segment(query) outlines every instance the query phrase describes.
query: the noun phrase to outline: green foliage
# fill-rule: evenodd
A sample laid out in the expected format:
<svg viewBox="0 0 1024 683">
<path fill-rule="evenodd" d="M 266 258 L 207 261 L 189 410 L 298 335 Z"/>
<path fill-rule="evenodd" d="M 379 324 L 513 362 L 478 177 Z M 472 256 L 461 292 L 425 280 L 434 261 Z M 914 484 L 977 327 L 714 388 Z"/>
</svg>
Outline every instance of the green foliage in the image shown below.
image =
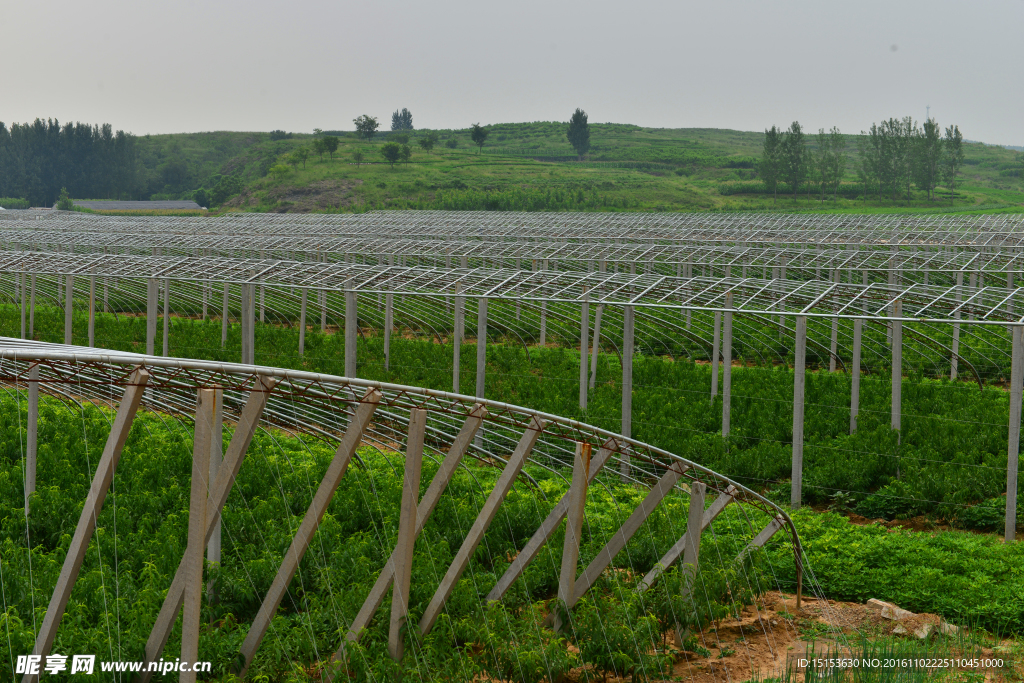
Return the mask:
<svg viewBox="0 0 1024 683">
<path fill-rule="evenodd" d="M 283 140 L 292 138 L 292 134 L 279 129 L 275 129 L 269 133 L 269 140 L 274 141 Z"/>
<path fill-rule="evenodd" d="M 943 148 L 944 152 L 941 173 L 943 182 L 950 191 L 950 197 L 954 194 L 959 178 L 961 169 L 965 161 L 965 156 L 963 148 L 963 139 L 958 127 L 954 125 L 946 128 Z"/>
<path fill-rule="evenodd" d="M 431 152 L 437 142 L 439 137 L 437 131 L 432 131 L 419 138 L 417 142 L 425 152 Z"/>
<path fill-rule="evenodd" d="M 401 161 L 408 163 L 412 155 L 412 151 L 411 147 L 407 144 L 401 144 L 400 157 Z"/>
<path fill-rule="evenodd" d="M 291 171 L 285 164 L 277 164 L 270 168 L 270 174 L 274 176 L 275 179 L 279 181 Z"/>
<path fill-rule="evenodd" d="M 350 158 L 357 166 L 361 164 L 364 160 L 364 155 L 362 150 L 356 149 L 351 153 Z"/>
<path fill-rule="evenodd" d="M 394 164 L 402 158 L 402 145 L 396 142 L 386 142 L 379 150 L 382 157 L 394 168 Z"/>
<path fill-rule="evenodd" d="M 74 201 L 69 195 L 66 188 L 62 188 L 55 206 L 56 209 L 66 211 L 70 211 L 74 209 Z"/>
<path fill-rule="evenodd" d="M 301 163 L 304 169 L 311 152 L 310 147 L 302 146 L 295 149 L 290 156 L 290 162 L 294 167 Z"/>
<path fill-rule="evenodd" d="M 27 199 L 4 197 L 0 197 L 0 207 L 10 210 L 11 209 L 27 209 L 31 206 Z"/>
<path fill-rule="evenodd" d="M 219 179 L 216 185 L 210 193 L 209 200 L 211 205 L 220 205 L 228 198 L 237 194 L 242 191 L 243 185 L 241 179 L 237 176 L 224 176 Z"/>
<path fill-rule="evenodd" d="M 488 675 L 497 680 L 512 680 L 524 683 L 535 683 L 560 680 L 581 663 L 579 655 L 568 651 L 565 637 L 545 626 L 545 618 L 540 605 L 536 604 L 513 610 L 500 603 L 491 603 L 481 615 L 466 621 L 463 632 L 465 638 L 480 646 L 480 663 Z"/>
<path fill-rule="evenodd" d="M 321 162 L 323 159 L 323 155 L 327 153 L 326 145 L 323 139 L 317 136 L 311 143 L 310 148 L 311 153 L 318 156 Z"/>
<path fill-rule="evenodd" d="M 338 137 L 331 135 L 327 135 L 322 138 L 323 145 L 332 160 L 334 154 L 338 149 L 340 141 Z"/>
<path fill-rule="evenodd" d="M 477 123 L 474 123 L 471 128 L 470 136 L 472 140 L 478 147 L 478 153 L 482 148 L 488 136 L 489 132 L 485 127 L 481 126 Z"/>
<path fill-rule="evenodd" d="M 807 174 L 807 150 L 803 132 L 799 122 L 794 121 L 782 137 L 781 149 L 782 153 L 782 174 L 792 190 L 795 198 L 800 185 Z"/>
<path fill-rule="evenodd" d="M 376 117 L 365 115 L 361 115 L 353 120 L 355 127 L 357 137 L 370 141 L 376 133 L 379 127 L 379 124 Z"/>
<path fill-rule="evenodd" d="M 454 136 L 450 136 L 445 142 L 445 147 L 448 149 L 456 149 L 458 146 L 458 139 Z"/>
<path fill-rule="evenodd" d="M 392 115 L 391 130 L 394 131 L 413 130 L 413 121 L 411 113 L 407 108 L 403 108 L 400 110 L 396 110 Z"/>
<path fill-rule="evenodd" d="M 610 674 L 617 677 L 632 676 L 633 681 L 660 680 L 671 666 L 672 658 L 669 654 L 653 652 L 661 637 L 658 618 L 646 612 L 641 597 L 634 591 L 622 591 L 613 597 L 597 596 L 582 598 L 576 605 L 571 615 L 567 615 L 569 632 L 575 645 L 579 648 L 581 661 L 606 677 Z"/>
<path fill-rule="evenodd" d="M 577 108 L 571 118 L 569 124 L 567 131 L 567 138 L 581 162 L 590 148 L 590 132 L 587 114 L 581 109 Z"/>
<path fill-rule="evenodd" d="M 777 194 L 777 188 L 783 172 L 784 157 L 783 140 L 783 134 L 774 125 L 769 129 L 765 129 L 762 155 L 759 165 L 759 172 L 764 184 L 773 195 L 773 201 Z"/>
</svg>

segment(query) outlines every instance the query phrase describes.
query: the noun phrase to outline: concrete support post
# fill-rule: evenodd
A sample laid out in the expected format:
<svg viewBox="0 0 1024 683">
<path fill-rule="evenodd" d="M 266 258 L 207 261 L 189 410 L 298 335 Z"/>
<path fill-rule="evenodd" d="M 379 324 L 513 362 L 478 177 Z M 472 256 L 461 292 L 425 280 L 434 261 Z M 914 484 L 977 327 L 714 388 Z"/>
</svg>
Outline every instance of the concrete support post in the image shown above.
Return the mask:
<svg viewBox="0 0 1024 683">
<path fill-rule="evenodd" d="M 90 276 L 89 293 L 88 324 L 87 332 L 88 346 L 95 347 L 95 327 L 96 299 L 95 295 L 96 283 L 96 276 Z"/>
<path fill-rule="evenodd" d="M 27 332 L 26 321 L 28 304 L 27 289 L 27 276 L 23 272 L 20 276 L 21 283 L 20 292 L 21 303 L 20 308 L 20 324 L 21 338 L 23 339 L 27 339 Z"/>
<path fill-rule="evenodd" d="M 460 290 L 457 284 L 454 300 L 454 324 L 453 347 L 453 393 L 461 393 L 461 347 L 464 340 L 465 332 L 465 298 L 457 294 Z"/>
<path fill-rule="evenodd" d="M 357 299 L 356 293 L 352 288 L 355 284 L 350 280 L 346 283 L 345 300 L 345 376 L 352 378 L 357 377 L 357 342 L 358 332 Z"/>
<path fill-rule="evenodd" d="M 398 534 L 395 550 L 391 557 L 393 579 L 392 604 L 390 618 L 388 648 L 390 656 L 397 661 L 402 659 L 404 643 L 401 632 L 408 615 L 413 552 L 417 534 L 417 513 L 426 422 L 426 410 L 415 408 L 410 411 L 409 427 Z"/>
<path fill-rule="evenodd" d="M 219 387 L 213 387 L 214 410 L 210 442 L 209 469 L 209 481 L 211 485 L 215 482 L 223 459 L 223 389 Z M 217 564 L 221 562 L 222 528 L 222 518 L 218 515 L 207 544 L 207 558 L 209 562 Z M 207 597 L 210 602 L 217 602 L 217 590 L 215 585 L 211 580 L 207 587 Z"/>
<path fill-rule="evenodd" d="M 29 316 L 28 335 L 30 339 L 34 337 L 34 320 L 35 304 L 36 282 L 36 274 L 30 274 Z"/>
<path fill-rule="evenodd" d="M 857 429 L 857 418 L 859 411 L 859 398 L 861 374 L 861 353 L 862 341 L 863 319 L 858 318 L 854 320 L 853 335 L 853 355 L 851 367 L 851 388 L 850 411 L 850 433 L 853 434 Z"/>
<path fill-rule="evenodd" d="M 475 396 L 478 398 L 484 398 L 485 388 L 486 352 L 487 332 L 487 313 L 488 301 L 485 297 L 478 300 L 478 313 L 476 347 L 476 391 Z"/>
<path fill-rule="evenodd" d="M 803 436 L 804 422 L 804 406 L 807 316 L 797 316 L 796 321 L 796 337 L 795 350 L 792 440 L 791 506 L 795 509 L 801 507 L 802 493 Z"/>
<path fill-rule="evenodd" d="M 264 324 L 265 321 L 265 286 L 260 284 L 259 295 L 259 321 Z"/>
<path fill-rule="evenodd" d="M 392 332 L 394 324 L 393 315 L 393 293 L 388 291 L 385 295 L 385 318 L 384 341 L 384 364 L 385 370 L 390 370 L 390 351 Z"/>
<path fill-rule="evenodd" d="M 599 304 L 596 309 L 595 315 L 591 354 L 589 388 L 594 389 L 596 385 L 596 378 L 600 340 L 601 323 L 603 314 L 604 304 Z"/>
<path fill-rule="evenodd" d="M 720 359 L 720 352 L 721 312 L 715 312 L 713 320 L 714 327 L 713 334 L 713 344 L 711 360 L 711 381 L 710 396 L 712 400 L 717 396 L 718 392 L 719 363 Z"/>
<path fill-rule="evenodd" d="M 298 355 L 301 356 L 304 354 L 304 347 L 306 332 L 307 303 L 308 295 L 308 288 L 302 288 L 300 298 L 299 334 L 298 351 Z"/>
<path fill-rule="evenodd" d="M 960 327 L 960 323 L 954 323 L 953 326 L 951 348 L 952 353 L 951 358 L 951 368 L 950 379 L 953 380 L 957 379 L 958 373 L 958 359 L 959 347 Z M 957 275 L 955 294 L 955 302 L 959 305 L 962 300 L 963 271 L 959 271 Z M 959 320 L 961 317 L 961 313 L 958 309 L 954 317 Z"/>
<path fill-rule="evenodd" d="M 221 325 L 221 347 L 222 349 L 226 347 L 227 336 L 229 320 L 229 284 L 225 282 L 223 286 Z"/>
<path fill-rule="evenodd" d="M 65 318 L 64 321 L 64 343 L 68 345 L 72 344 L 73 304 L 73 282 L 74 278 L 73 275 L 66 275 L 66 289 L 64 299 Z"/>
<path fill-rule="evenodd" d="M 634 307 L 625 305 L 624 310 L 623 345 L 622 356 L 622 397 L 621 420 L 621 435 L 631 438 L 632 432 L 633 360 L 634 350 L 634 334 L 635 328 Z M 624 456 L 620 464 L 620 473 L 624 479 L 629 477 L 631 467 L 628 458 Z"/>
<path fill-rule="evenodd" d="M 580 338 L 579 381 L 579 404 L 581 411 L 586 411 L 587 407 L 588 391 L 588 349 L 590 321 L 590 312 L 589 295 L 584 292 L 584 297 L 581 306 Z"/>
<path fill-rule="evenodd" d="M 165 278 L 163 282 L 163 315 L 162 338 L 162 356 L 169 357 L 169 337 L 170 321 L 169 298 L 170 280 Z"/>
<path fill-rule="evenodd" d="M 726 311 L 723 315 L 722 346 L 723 362 L 723 388 L 722 425 L 722 437 L 728 437 L 730 432 L 731 400 L 731 375 L 732 353 L 732 333 L 733 311 Z M 726 296 L 726 307 L 730 309 L 733 305 L 733 293 L 729 292 Z"/>
<path fill-rule="evenodd" d="M 554 623 L 554 630 L 561 631 L 562 623 L 559 612 L 563 604 L 567 610 L 574 602 L 575 586 L 583 524 L 591 454 L 591 443 L 577 443 L 566 517 L 566 526 L 557 596 L 559 604 Z"/>
<path fill-rule="evenodd" d="M 1007 482 L 1004 535 L 1005 542 L 1009 543 L 1015 540 L 1018 481 L 1019 449 L 1022 403 L 1022 385 L 1024 385 L 1024 338 L 1024 327 L 1015 326 L 1011 329 L 1013 333 L 1009 417 Z"/>
<path fill-rule="evenodd" d="M 39 367 L 37 363 L 30 368 L 29 375 L 27 409 L 26 442 L 25 505 L 26 517 L 30 510 L 30 496 L 36 490 L 37 458 L 37 441 L 39 414 Z"/>
<path fill-rule="evenodd" d="M 211 292 L 211 285 L 205 282 L 200 284 L 201 294 L 202 320 L 206 322 L 208 315 L 208 303 Z"/>
<path fill-rule="evenodd" d="M 901 400 L 902 378 L 902 323 L 895 319 L 892 323 L 892 387 L 891 428 L 897 431 L 901 429 Z M 902 314 L 901 301 L 897 300 L 894 304 L 893 311 L 893 318 L 899 318 Z"/>
<path fill-rule="evenodd" d="M 154 355 L 156 330 L 158 314 L 158 282 L 156 278 L 149 278 L 147 281 L 147 302 L 146 325 L 147 332 L 146 337 L 146 353 L 149 355 Z"/>
<path fill-rule="evenodd" d="M 318 293 L 318 300 L 320 304 L 321 311 L 320 322 L 320 329 L 321 333 L 326 333 L 327 315 L 327 290 L 320 290 Z"/>
<path fill-rule="evenodd" d="M 206 521 L 206 509 L 209 492 L 208 477 L 214 413 L 216 402 L 213 389 L 199 389 L 195 424 L 193 457 L 187 540 L 185 556 L 185 592 L 183 604 L 181 656 L 183 661 L 194 662 L 199 661 L 198 650 L 200 626 Z M 190 670 L 180 672 L 179 681 L 193 683 L 196 679 L 196 673 Z"/>
</svg>

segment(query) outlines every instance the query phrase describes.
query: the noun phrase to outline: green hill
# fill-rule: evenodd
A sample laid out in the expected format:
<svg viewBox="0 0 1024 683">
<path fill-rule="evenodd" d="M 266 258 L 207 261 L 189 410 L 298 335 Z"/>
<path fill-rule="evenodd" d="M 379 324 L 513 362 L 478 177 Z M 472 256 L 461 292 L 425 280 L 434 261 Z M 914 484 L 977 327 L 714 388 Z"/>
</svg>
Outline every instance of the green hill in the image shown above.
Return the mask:
<svg viewBox="0 0 1024 683">
<path fill-rule="evenodd" d="M 776 204 L 766 195 L 755 170 L 763 139 L 763 133 L 713 129 L 656 129 L 624 124 L 591 124 L 591 149 L 585 161 L 578 161 L 565 136 L 566 124 L 555 121 L 489 125 L 487 142 L 480 150 L 470 140 L 469 129 L 410 132 L 411 160 L 390 167 L 379 153 L 391 133 L 380 133 L 370 143 L 343 132 L 334 159 L 311 157 L 305 164 L 287 165 L 290 152 L 311 142 L 313 135 L 296 134 L 276 140 L 270 134 L 225 132 L 146 136 L 138 140 L 149 196 L 156 198 L 191 198 L 202 187 L 201 198 L 223 210 L 264 211 L 359 211 L 383 208 L 537 210 L 828 210 L 848 211 L 897 210 L 1021 210 L 1024 205 L 1021 153 L 979 143 L 965 143 L 964 178 L 954 201 L 942 187 L 934 201 L 915 191 L 910 200 L 892 201 L 864 195 L 857 173 L 857 136 L 846 136 L 849 160 L 839 200 L 821 202 L 812 182 L 800 186 L 796 200 L 784 184 Z M 440 139 L 431 152 L 424 151 L 416 142 L 433 131 Z M 365 162 L 353 164 L 353 152 L 361 151 Z"/>
</svg>

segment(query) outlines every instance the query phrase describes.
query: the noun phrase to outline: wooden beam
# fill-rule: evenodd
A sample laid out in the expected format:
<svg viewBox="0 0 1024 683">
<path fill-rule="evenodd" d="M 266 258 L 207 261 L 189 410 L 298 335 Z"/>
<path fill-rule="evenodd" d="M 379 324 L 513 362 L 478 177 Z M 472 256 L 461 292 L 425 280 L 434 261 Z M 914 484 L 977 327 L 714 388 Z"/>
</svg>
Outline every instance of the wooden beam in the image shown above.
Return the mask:
<svg viewBox="0 0 1024 683">
<path fill-rule="evenodd" d="M 785 521 L 782 516 L 778 516 L 769 523 L 737 556 L 736 562 L 742 563 L 748 555 L 756 549 L 761 547 L 777 532 L 785 525 Z"/>
<path fill-rule="evenodd" d="M 389 561 L 393 577 L 392 603 L 389 627 L 388 650 L 393 660 L 401 661 L 404 650 L 404 643 L 401 631 L 408 616 L 408 603 L 417 524 L 417 505 L 422 466 L 423 447 L 427 413 L 424 409 L 413 408 L 410 413 L 398 535 L 395 548 Z"/>
<path fill-rule="evenodd" d="M 216 480 L 212 482 L 210 498 L 207 504 L 206 537 L 204 542 L 209 542 L 220 519 L 220 515 L 259 423 L 276 380 L 268 377 L 257 377 L 256 385 L 251 392 L 241 413 L 233 435 L 218 471 Z M 148 664 L 159 659 L 182 606 L 186 579 L 185 562 L 183 558 L 176 572 L 146 644 L 142 669 L 137 681 L 144 683 L 150 680 L 153 674 L 147 671 Z"/>
<path fill-rule="evenodd" d="M 200 629 L 206 517 L 206 508 L 209 492 L 208 481 L 211 445 L 216 406 L 215 390 L 203 388 L 198 391 L 195 425 L 187 546 L 185 555 L 186 585 L 182 621 L 182 639 L 180 657 L 183 662 L 194 663 L 198 661 L 198 645 Z M 180 671 L 179 683 L 195 683 L 197 674 L 189 667 L 190 671 Z"/>
<path fill-rule="evenodd" d="M 572 607 L 593 585 L 604 570 L 624 547 L 659 504 L 673 489 L 676 483 L 689 466 L 681 463 L 674 463 L 651 489 L 645 498 L 591 562 L 576 582 L 576 586 L 569 606 Z"/>
<path fill-rule="evenodd" d="M 647 574 L 640 583 L 637 590 L 641 592 L 648 590 L 666 569 L 672 565 L 679 557 L 683 555 L 688 544 L 688 530 L 663 556 Z M 729 486 L 726 491 L 719 495 L 708 508 L 704 511 L 701 523 L 701 530 L 706 529 L 728 504 L 734 500 L 737 492 L 734 486 Z"/>
<path fill-rule="evenodd" d="M 463 457 L 487 413 L 486 409 L 480 404 L 476 404 L 452 444 L 417 508 L 416 537 L 420 534 L 447 486 L 453 477 Z M 343 661 L 345 642 L 358 640 L 363 629 L 367 626 L 382 603 L 394 577 L 392 561 L 388 561 L 352 623 L 344 641 L 334 657 L 335 661 Z"/>
<path fill-rule="evenodd" d="M 38 634 L 32 654 L 43 657 L 49 654 L 81 566 L 124 446 L 143 395 L 143 389 L 151 376 L 144 368 L 138 368 L 132 373 L 107 440 L 60 574 Z M 27 683 L 38 680 L 38 675 L 28 674 L 23 679 L 23 683 Z"/>
<path fill-rule="evenodd" d="M 568 491 L 558 502 L 486 597 L 484 602 L 491 602 L 500 600 L 533 560 L 567 514 L 570 497 Z M 588 474 L 588 484 L 593 482 L 599 472 L 618 448 L 618 444 L 613 439 L 609 439 L 592 459 Z"/>
<path fill-rule="evenodd" d="M 514 484 L 537 440 L 545 427 L 545 422 L 534 415 L 510 457 L 495 486 L 485 503 L 420 620 L 419 627 L 422 635 L 429 634 L 440 612 L 466 567 L 502 503 Z"/>
<path fill-rule="evenodd" d="M 560 603 L 570 609 L 574 601 L 576 577 L 588 482 L 588 474 L 591 457 L 591 444 L 578 442 L 574 460 L 573 474 L 569 492 L 569 503 L 566 516 L 566 531 L 564 540 L 559 584 L 557 596 Z M 562 625 L 560 615 L 556 610 L 554 625 L 555 631 L 560 631 Z"/>
<path fill-rule="evenodd" d="M 371 387 L 362 398 L 309 507 L 282 561 L 280 568 L 240 649 L 244 662 L 238 674 L 239 680 L 243 679 L 254 656 L 306 551 L 355 452 L 383 395 L 376 389 Z"/>
</svg>

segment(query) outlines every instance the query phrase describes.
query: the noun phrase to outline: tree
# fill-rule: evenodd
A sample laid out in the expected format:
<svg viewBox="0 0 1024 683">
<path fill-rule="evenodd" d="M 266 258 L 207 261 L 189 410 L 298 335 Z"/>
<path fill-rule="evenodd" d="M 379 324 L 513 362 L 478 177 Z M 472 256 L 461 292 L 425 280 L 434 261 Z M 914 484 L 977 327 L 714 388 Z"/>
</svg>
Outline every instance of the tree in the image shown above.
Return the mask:
<svg viewBox="0 0 1024 683">
<path fill-rule="evenodd" d="M 333 154 L 337 151 L 339 144 L 339 138 L 332 135 L 328 135 L 323 138 L 323 142 L 326 150 L 332 160 L 333 160 Z"/>
<path fill-rule="evenodd" d="M 845 138 L 837 127 L 833 127 L 829 133 L 830 143 L 830 160 L 831 164 L 830 173 L 831 187 L 833 195 L 833 201 L 836 201 L 838 189 L 846 170 L 847 159 L 846 152 L 846 142 Z"/>
<path fill-rule="evenodd" d="M 69 195 L 66 188 L 62 188 L 58 199 L 56 203 L 56 209 L 66 211 L 71 211 L 74 207 L 74 202 Z"/>
<path fill-rule="evenodd" d="M 387 139 L 390 141 L 393 141 L 401 145 L 408 144 L 410 137 L 408 133 L 400 132 L 394 132 L 389 134 Z"/>
<path fill-rule="evenodd" d="M 456 137 L 452 134 L 445 142 L 445 147 L 449 149 L 455 149 L 458 145 L 458 141 Z"/>
<path fill-rule="evenodd" d="M 923 125 L 923 130 L 919 131 L 915 138 L 914 161 L 913 165 L 915 184 L 927 193 L 929 200 L 933 198 L 933 191 L 939 180 L 942 157 L 942 147 L 941 128 L 934 119 L 929 118 Z"/>
<path fill-rule="evenodd" d="M 782 146 L 782 170 L 784 178 L 793 190 L 794 200 L 796 197 L 799 185 L 806 175 L 807 171 L 807 150 L 801 125 L 795 120 L 783 135 Z"/>
<path fill-rule="evenodd" d="M 402 146 L 395 142 L 386 142 L 380 149 L 380 153 L 393 169 L 395 163 L 401 159 L 402 151 Z"/>
<path fill-rule="evenodd" d="M 370 141 L 378 130 L 379 124 L 376 117 L 366 115 L 362 115 L 353 120 L 356 130 L 356 136 Z"/>
<path fill-rule="evenodd" d="M 317 137 L 312 141 L 311 146 L 311 153 L 318 155 L 321 161 L 323 156 L 326 152 L 326 146 L 322 138 Z"/>
<path fill-rule="evenodd" d="M 766 188 L 770 189 L 773 194 L 773 203 L 777 202 L 777 189 L 782 171 L 782 134 L 774 124 L 770 129 L 766 129 L 762 157 L 759 163 L 759 173 Z"/>
<path fill-rule="evenodd" d="M 951 201 L 954 194 L 959 174 L 964 162 L 964 154 L 962 144 L 963 139 L 958 127 L 954 125 L 945 129 L 945 137 L 943 142 L 944 152 L 942 159 L 942 180 L 950 192 Z"/>
<path fill-rule="evenodd" d="M 294 161 L 293 165 L 301 163 L 304 169 L 307 161 L 310 155 L 310 149 L 305 146 L 300 146 L 291 154 Z"/>
<path fill-rule="evenodd" d="M 579 161 L 583 161 L 584 155 L 589 151 L 590 145 L 590 132 L 587 115 L 582 109 L 577 108 L 571 118 L 569 124 L 567 131 L 567 138 L 577 154 Z"/>
<path fill-rule="evenodd" d="M 813 154 L 813 162 L 812 167 L 814 175 L 820 186 L 820 203 L 823 204 L 826 187 L 830 185 L 832 168 L 832 161 L 831 138 L 822 127 L 817 134 L 817 148 Z"/>
<path fill-rule="evenodd" d="M 432 131 L 418 140 L 418 143 L 425 152 L 430 152 L 438 141 L 438 134 Z"/>
<path fill-rule="evenodd" d="M 408 130 L 413 130 L 413 125 L 411 112 L 406 108 L 402 108 L 400 111 L 396 110 L 392 115 L 391 131 Z"/>
<path fill-rule="evenodd" d="M 358 166 L 363 162 L 364 158 L 363 152 L 358 149 L 352 152 L 351 158 L 354 163 Z"/>
<path fill-rule="evenodd" d="M 471 138 L 474 143 L 478 145 L 478 153 L 481 151 L 486 139 L 488 135 L 488 131 L 477 123 L 472 125 L 471 134 Z"/>
<path fill-rule="evenodd" d="M 408 163 L 412 155 L 412 151 L 411 147 L 407 144 L 402 144 L 401 146 L 400 157 L 402 161 Z"/>
</svg>

